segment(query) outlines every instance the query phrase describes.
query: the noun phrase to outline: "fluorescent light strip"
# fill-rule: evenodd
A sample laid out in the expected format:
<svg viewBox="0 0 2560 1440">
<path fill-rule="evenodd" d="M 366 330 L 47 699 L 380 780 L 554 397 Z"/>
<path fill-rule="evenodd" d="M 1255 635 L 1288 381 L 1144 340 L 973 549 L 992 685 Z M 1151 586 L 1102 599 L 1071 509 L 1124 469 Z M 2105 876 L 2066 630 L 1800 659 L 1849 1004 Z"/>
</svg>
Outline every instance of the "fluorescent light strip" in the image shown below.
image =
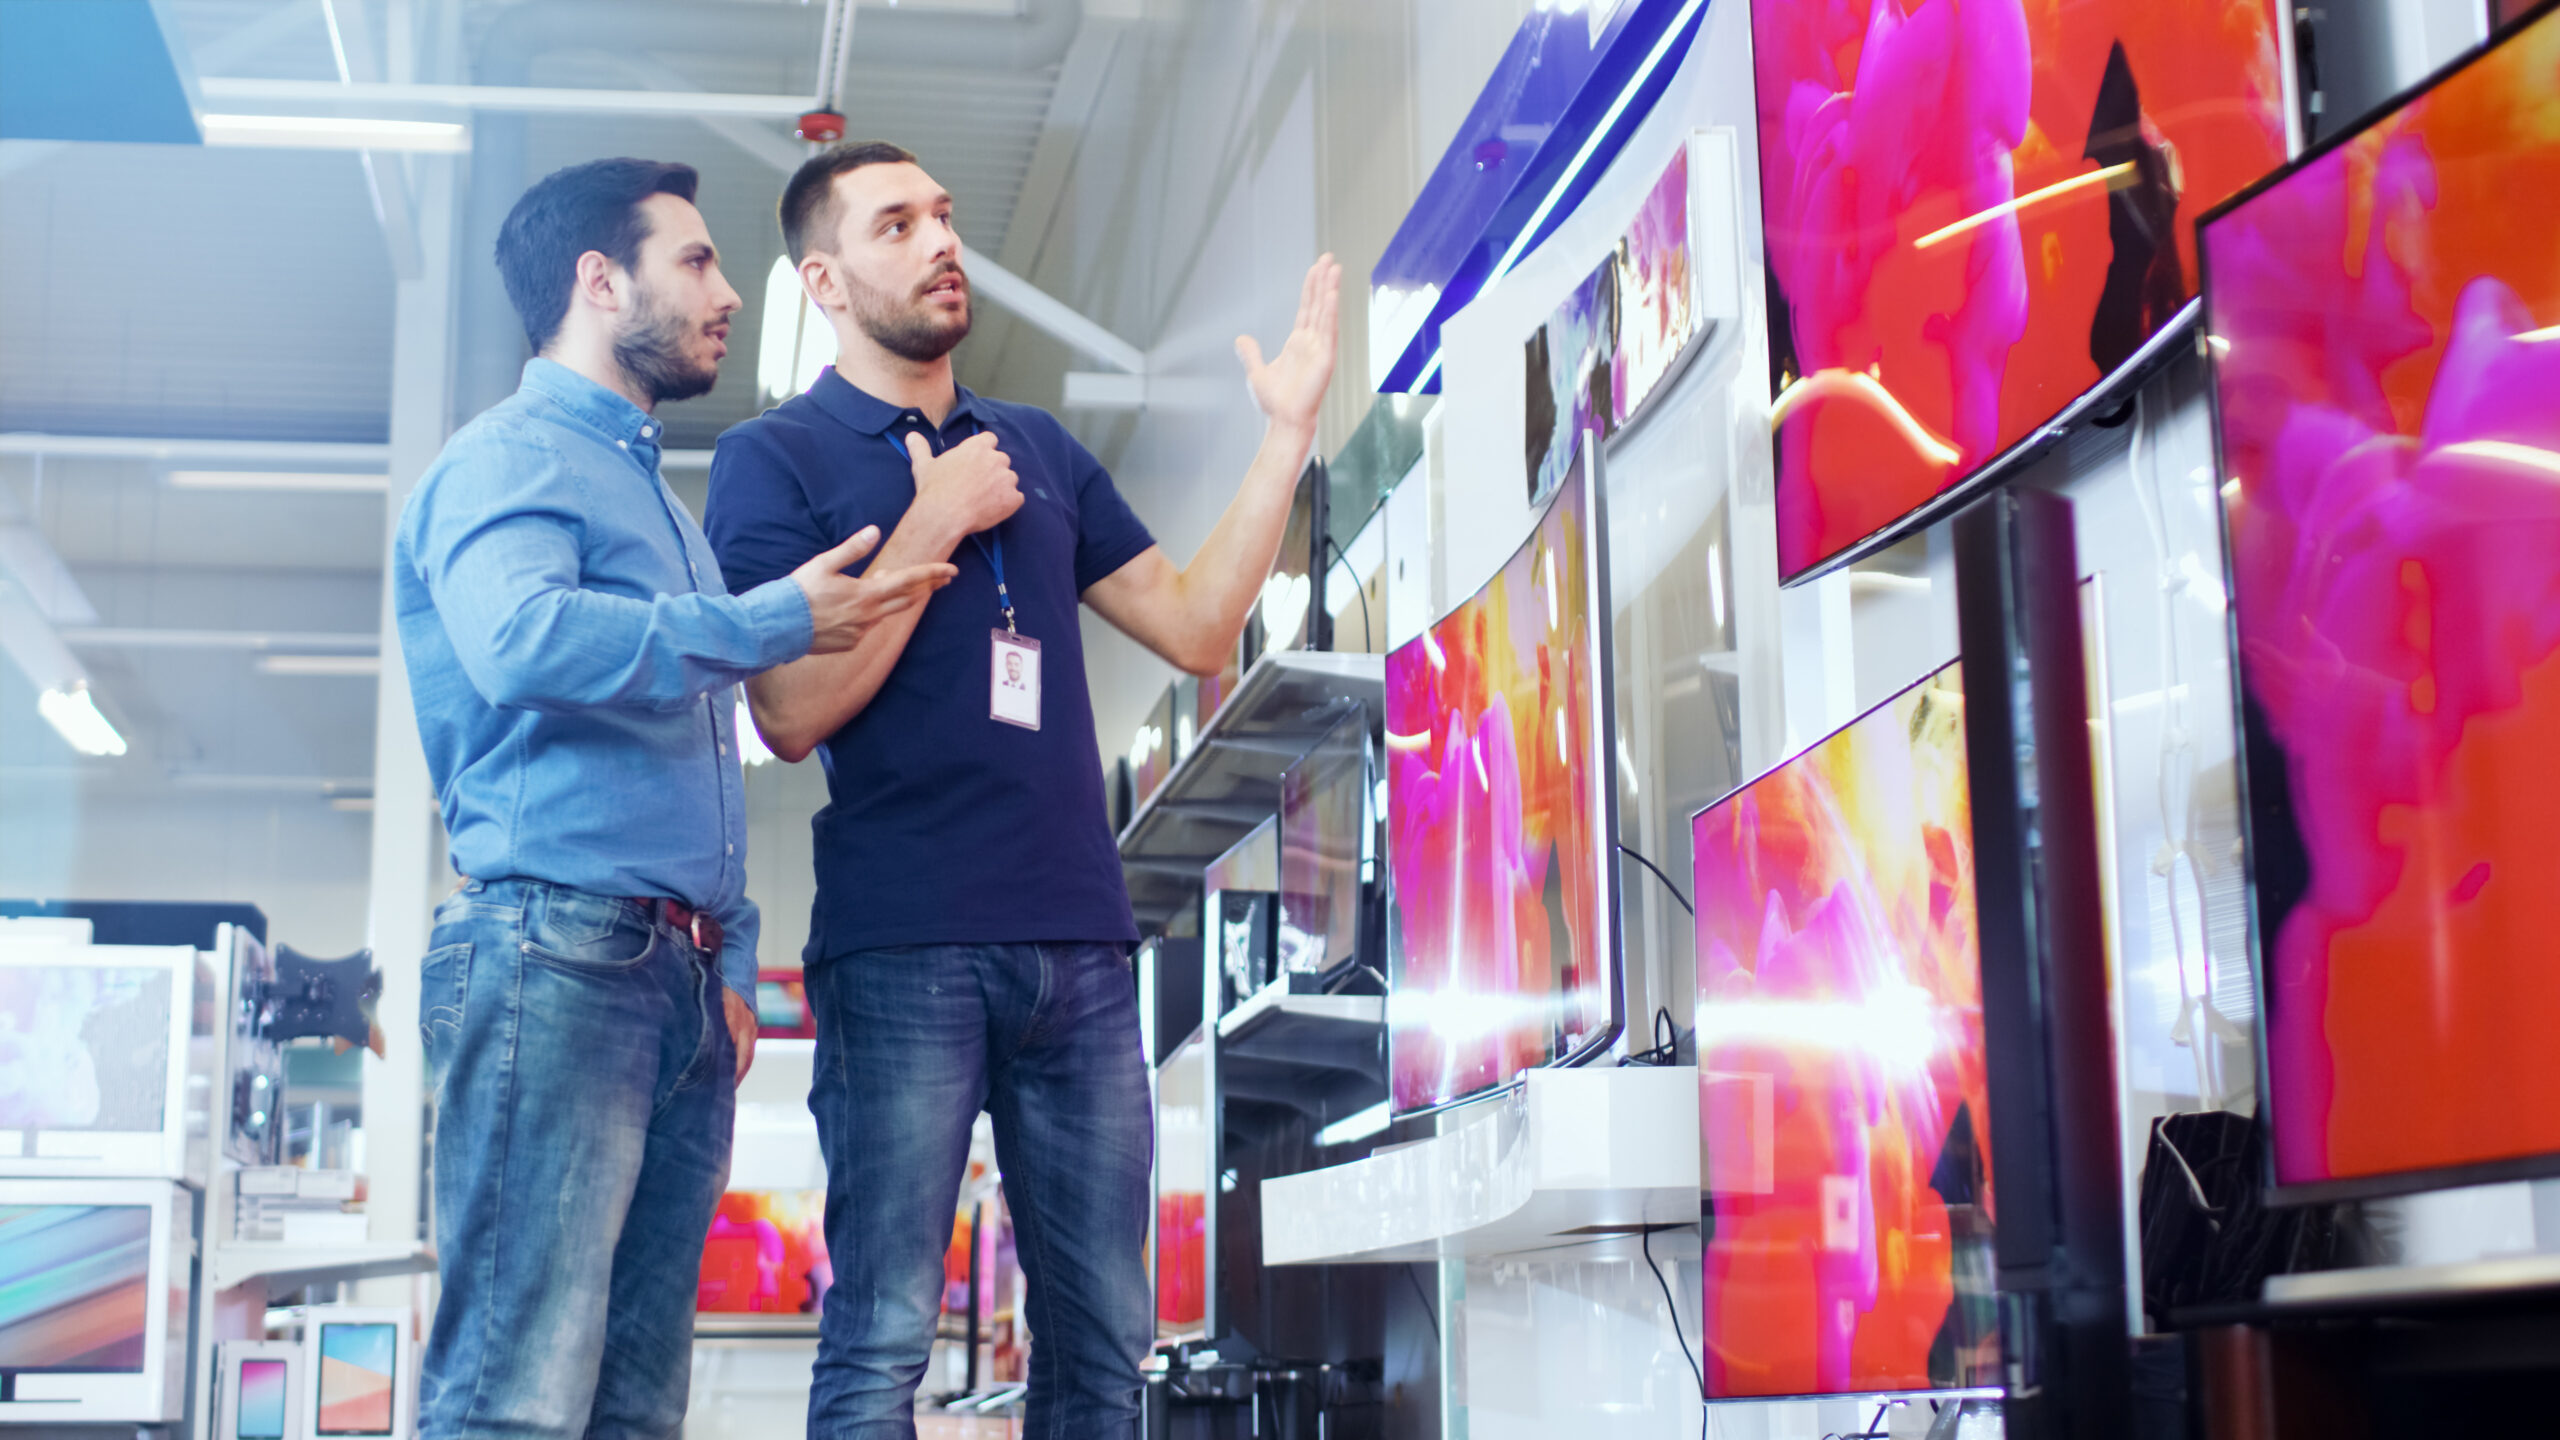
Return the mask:
<svg viewBox="0 0 2560 1440">
<path fill-rule="evenodd" d="M 381 657 L 377 654 L 270 654 L 259 656 L 254 665 L 258 673 L 276 676 L 346 678 L 373 678 L 381 674 Z"/>
<path fill-rule="evenodd" d="M 433 153 L 468 153 L 470 146 L 468 127 L 458 122 L 397 120 L 355 117 L 207 114 L 200 118 L 207 145 L 232 147 L 369 150 Z"/>
<path fill-rule="evenodd" d="M 166 480 L 173 488 L 212 491 L 258 491 L 312 493 L 388 493 L 388 475 L 363 473 L 184 469 L 169 471 Z"/>
<path fill-rule="evenodd" d="M 2116 178 L 2132 174 L 2137 167 L 2135 161 L 2121 163 L 2068 179 L 1991 207 L 1921 237 L 1913 243 L 1914 250 L 1924 250 L 1980 227 L 2002 216 L 2095 184 L 2111 184 Z"/>
<path fill-rule="evenodd" d="M 1690 0 L 1670 24 L 1581 146 L 1558 181 L 1553 185 L 1477 292 L 1478 296 L 1509 273 L 1557 205 L 1564 190 L 1570 187 L 1621 117 L 1634 96 L 1668 54 L 1674 41 L 1707 0 Z M 1442 367 L 1442 351 L 1437 347 L 1412 389 L 1423 391 Z"/>
</svg>

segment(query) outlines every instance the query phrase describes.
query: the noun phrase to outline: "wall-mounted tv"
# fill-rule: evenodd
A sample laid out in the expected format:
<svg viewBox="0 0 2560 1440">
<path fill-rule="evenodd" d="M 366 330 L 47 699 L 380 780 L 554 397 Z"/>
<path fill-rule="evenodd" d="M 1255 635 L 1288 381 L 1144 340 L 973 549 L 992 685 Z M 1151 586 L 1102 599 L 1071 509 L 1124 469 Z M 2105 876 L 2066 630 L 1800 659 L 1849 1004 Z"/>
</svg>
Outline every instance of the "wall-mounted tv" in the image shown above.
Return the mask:
<svg viewBox="0 0 2560 1440">
<path fill-rule="evenodd" d="M 1950 664 L 1693 817 L 1698 1041 L 1706 1223 L 1704 1352 L 1711 1399 L 1983 1388 L 2001 1382 L 1994 1274 L 1988 1082 L 1961 669 Z"/>
<path fill-rule="evenodd" d="M 1386 658 L 1390 886 L 1388 957 L 1391 1100 L 1398 1114 L 1427 1110 L 1492 1090 L 1536 1066 L 1579 1063 L 1614 1041 L 1623 1019 L 1616 932 L 1615 784 L 1607 764 L 1611 731 L 1604 504 L 1594 440 L 1589 439 L 1523 545 L 1481 590 Z"/>
<path fill-rule="evenodd" d="M 2194 295 L 2193 217 L 2281 164 L 2288 153 L 2287 20 L 2274 0 L 1879 0 L 1874 5 L 1752 0 L 1782 574 L 1791 580 L 1855 556 L 1943 512 L 1942 500 L 2152 348 Z"/>
<path fill-rule="evenodd" d="M 2560 274 L 2549 197 L 2560 192 L 2560 11 L 2548 9 L 2204 220 L 2202 231 L 2238 666 L 2267 1113 L 2278 1198 L 2312 1200 L 2560 1172 L 2560 1071 L 2549 1038 L 2560 1025 L 2560 974 L 2545 959 L 2560 924 L 2560 889 L 2551 884 L 2552 817 L 2560 806 L 2560 402 Z"/>
<path fill-rule="evenodd" d="M 1288 974 L 1331 975 L 1356 961 L 1375 959 L 1363 954 L 1364 862 L 1372 859 L 1370 728 L 1368 712 L 1357 706 L 1282 775 L 1278 831 L 1280 867 L 1276 935 L 1278 970 Z"/>
<path fill-rule="evenodd" d="M 156 1423 L 182 1418 L 193 1206 L 186 1190 L 165 1180 L 0 1180 L 0 1424 Z"/>
<path fill-rule="evenodd" d="M 11 941 L 0 944 L 0 1174 L 39 1176 L 183 1176 L 187 1163 L 186 1104 L 198 952 L 189 947 L 128 947 Z"/>
</svg>

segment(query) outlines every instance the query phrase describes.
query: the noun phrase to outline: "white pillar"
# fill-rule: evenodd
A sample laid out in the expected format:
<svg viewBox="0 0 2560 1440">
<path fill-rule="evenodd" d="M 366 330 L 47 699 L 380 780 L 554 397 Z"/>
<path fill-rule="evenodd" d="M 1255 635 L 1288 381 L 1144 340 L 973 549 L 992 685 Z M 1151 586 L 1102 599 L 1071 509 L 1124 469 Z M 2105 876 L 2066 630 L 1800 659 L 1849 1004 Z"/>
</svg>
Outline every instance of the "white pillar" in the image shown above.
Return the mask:
<svg viewBox="0 0 2560 1440">
<path fill-rule="evenodd" d="M 440 824 L 416 726 L 395 624 L 388 544 L 408 494 L 447 438 L 451 423 L 457 164 L 451 156 L 411 156 L 422 263 L 418 277 L 397 283 L 381 627 L 383 660 L 378 695 L 368 940 L 385 981 L 378 1012 L 388 1055 L 364 1062 L 363 1093 L 371 1239 L 380 1243 L 410 1243 L 420 1235 L 423 1200 L 421 1153 L 424 1070 L 418 1031 L 419 969 L 440 877 L 433 874 Z M 384 1289 L 379 1300 L 394 1304 L 409 1295 L 408 1281 L 368 1282 Z"/>
</svg>

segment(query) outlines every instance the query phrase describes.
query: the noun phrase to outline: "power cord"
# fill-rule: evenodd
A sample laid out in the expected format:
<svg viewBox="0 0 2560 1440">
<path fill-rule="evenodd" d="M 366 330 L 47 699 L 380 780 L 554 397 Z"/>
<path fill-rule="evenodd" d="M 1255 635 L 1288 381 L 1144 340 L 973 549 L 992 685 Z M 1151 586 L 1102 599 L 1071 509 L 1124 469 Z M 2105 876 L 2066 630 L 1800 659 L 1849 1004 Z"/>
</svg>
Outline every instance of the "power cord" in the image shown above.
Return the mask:
<svg viewBox="0 0 2560 1440">
<path fill-rule="evenodd" d="M 1702 1408 L 1701 1437 L 1705 1440 L 1707 1427 L 1705 1410 L 1706 1388 L 1701 1367 L 1685 1336 L 1673 1294 L 1659 1265 L 1651 1255 L 1649 1241 L 1652 1226 L 1640 1227 L 1640 1246 L 1645 1260 L 1661 1288 L 1677 1341 L 1698 1385 Z"/>
<path fill-rule="evenodd" d="M 1364 586 L 1356 574 L 1351 572 L 1347 556 L 1329 532 L 1324 538 L 1324 548 L 1333 560 L 1340 562 L 1347 574 L 1351 574 L 1354 591 L 1359 600 L 1363 621 L 1363 653 L 1374 648 L 1374 642 Z"/>
<path fill-rule="evenodd" d="M 1632 859 L 1649 871 L 1668 889 L 1673 898 L 1694 918 L 1696 913 L 1689 899 L 1672 879 L 1658 866 L 1641 854 L 1623 843 L 1619 843 L 1616 847 L 1620 853 Z"/>
<path fill-rule="evenodd" d="M 1621 1066 L 1670 1066 L 1678 1063 L 1678 1048 L 1681 1032 L 1667 1007 L 1657 1007 L 1653 1024 L 1654 1047 L 1631 1053 L 1621 1062 Z"/>
</svg>

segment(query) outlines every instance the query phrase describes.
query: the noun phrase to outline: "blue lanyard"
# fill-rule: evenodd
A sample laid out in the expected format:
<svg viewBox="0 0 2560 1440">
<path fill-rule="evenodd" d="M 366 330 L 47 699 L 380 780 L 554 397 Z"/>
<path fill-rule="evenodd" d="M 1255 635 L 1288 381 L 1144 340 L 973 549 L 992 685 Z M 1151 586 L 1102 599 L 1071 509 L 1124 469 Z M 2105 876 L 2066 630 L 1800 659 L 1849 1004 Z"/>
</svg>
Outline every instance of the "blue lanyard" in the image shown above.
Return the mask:
<svg viewBox="0 0 2560 1440">
<path fill-rule="evenodd" d="M 1009 634 L 1018 634 L 1014 609 L 1007 586 L 1000 533 L 991 530 L 983 534 L 973 534 L 970 538 L 987 561 L 994 575 L 999 604 Z M 882 438 L 904 462 L 912 463 L 912 459 L 900 439 L 884 432 Z M 933 437 L 928 437 L 928 445 L 933 445 Z"/>
</svg>

